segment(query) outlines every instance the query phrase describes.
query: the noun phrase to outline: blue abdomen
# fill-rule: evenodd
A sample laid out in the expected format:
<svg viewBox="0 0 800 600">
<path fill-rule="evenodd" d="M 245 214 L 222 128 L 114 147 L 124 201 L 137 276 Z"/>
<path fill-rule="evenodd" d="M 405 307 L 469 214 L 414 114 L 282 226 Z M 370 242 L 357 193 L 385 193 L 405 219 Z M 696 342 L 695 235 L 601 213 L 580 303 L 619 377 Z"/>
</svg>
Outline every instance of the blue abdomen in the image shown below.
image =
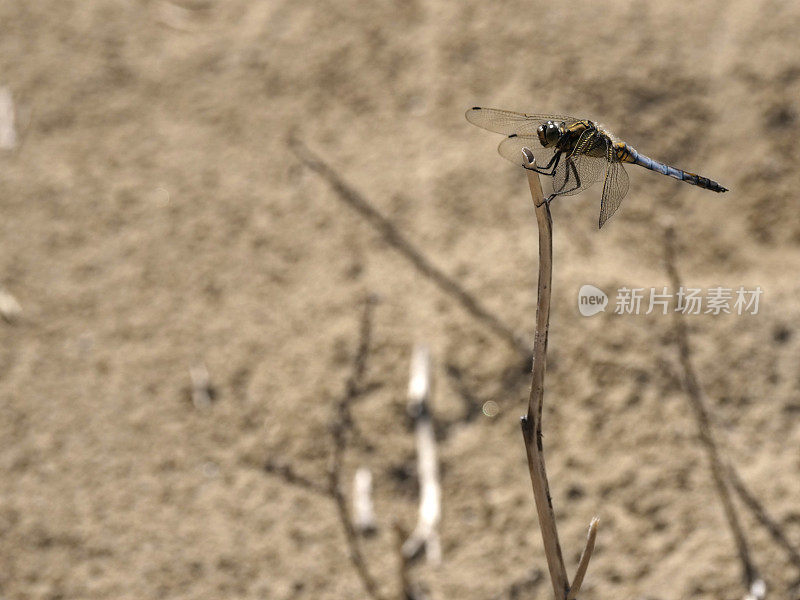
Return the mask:
<svg viewBox="0 0 800 600">
<path fill-rule="evenodd" d="M 718 192 L 724 192 L 728 190 L 715 181 L 709 179 L 689 172 L 684 171 L 654 160 L 644 155 L 640 154 L 629 146 L 627 148 L 631 155 L 632 162 L 648 169 L 703 188 Z"/>
</svg>

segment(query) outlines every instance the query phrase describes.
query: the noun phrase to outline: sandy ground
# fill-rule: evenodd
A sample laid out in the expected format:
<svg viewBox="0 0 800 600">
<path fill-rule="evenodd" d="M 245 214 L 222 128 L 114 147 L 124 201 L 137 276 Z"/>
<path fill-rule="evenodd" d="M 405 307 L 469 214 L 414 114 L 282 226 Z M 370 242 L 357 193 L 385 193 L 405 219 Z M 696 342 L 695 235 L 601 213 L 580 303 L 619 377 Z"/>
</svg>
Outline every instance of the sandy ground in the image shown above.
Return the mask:
<svg viewBox="0 0 800 600">
<path fill-rule="evenodd" d="M 567 569 L 572 574 L 592 515 L 602 519 L 597 546 L 581 598 L 741 599 L 741 570 L 684 390 L 671 319 L 659 314 L 579 316 L 576 291 L 587 282 L 606 290 L 670 285 L 663 264 L 662 224 L 674 221 L 680 244 L 678 264 L 687 286 L 763 287 L 759 314 L 689 317 L 695 362 L 723 451 L 796 549 L 800 546 L 800 226 L 799 209 L 800 4 L 778 1 L 501 3 L 444 0 L 364 3 L 169 1 L 22 2 L 0 1 L 0 81 L 13 95 L 20 146 L 0 153 L 0 282 L 23 306 L 19 321 L 0 324 L 0 594 L 3 599 L 164 598 L 363 599 L 332 499 L 263 471 L 267 461 L 279 462 L 324 487 L 332 447 L 330 429 L 356 353 L 364 297 L 377 294 L 363 392 L 352 407 L 358 434 L 349 440 L 344 462 L 345 489 L 358 465 L 373 471 L 379 534 L 363 542 L 370 569 L 389 598 L 398 595 L 393 519 L 413 526 L 417 499 L 413 435 L 404 411 L 409 356 L 415 340 L 430 343 L 435 363 L 443 500 L 443 565 L 414 564 L 410 575 L 436 600 L 492 598 L 545 564 L 518 425 L 529 385 L 513 349 L 416 269 L 288 148 L 287 136 L 295 134 L 396 225 L 406 238 L 513 330 L 531 338 L 535 303 L 536 229 L 524 176 L 494 152 L 500 138 L 468 125 L 462 114 L 471 105 L 582 115 L 601 121 L 642 152 L 720 181 L 732 190 L 722 197 L 634 167 L 629 194 L 617 215 L 598 232 L 598 190 L 554 202 L 555 269 L 544 443 Z M 800 569 L 737 500 L 753 560 L 775 598 L 791 598 Z M 215 392 L 211 407 L 195 407 L 190 399 L 189 368 L 205 363 Z M 495 400 L 499 414 L 465 419 L 464 395 L 477 405 Z M 518 597 L 552 598 L 549 582 L 541 577 Z"/>
</svg>

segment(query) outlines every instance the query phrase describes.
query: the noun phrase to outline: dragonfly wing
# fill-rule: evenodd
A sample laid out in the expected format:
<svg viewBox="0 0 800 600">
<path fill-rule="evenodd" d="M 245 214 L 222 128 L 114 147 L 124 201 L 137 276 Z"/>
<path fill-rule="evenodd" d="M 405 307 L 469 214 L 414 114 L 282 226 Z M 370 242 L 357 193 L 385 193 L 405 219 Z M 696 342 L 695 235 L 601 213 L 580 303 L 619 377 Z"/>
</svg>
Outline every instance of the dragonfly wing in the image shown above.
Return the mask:
<svg viewBox="0 0 800 600">
<path fill-rule="evenodd" d="M 509 135 L 515 134 L 520 135 L 535 135 L 538 127 L 550 120 L 570 123 L 579 120 L 573 117 L 563 115 L 545 114 L 529 114 L 489 108 L 474 107 L 466 111 L 465 116 L 470 123 L 493 132 Z"/>
<path fill-rule="evenodd" d="M 567 196 L 579 193 L 601 180 L 607 168 L 607 163 L 605 159 L 583 155 L 572 155 L 561 160 L 554 174 L 553 181 L 554 194 Z"/>
<path fill-rule="evenodd" d="M 550 161 L 554 153 L 554 149 L 542 147 L 537 135 L 512 135 L 503 140 L 498 147 L 498 151 L 500 155 L 515 164 L 521 166 L 528 167 L 529 165 L 522 152 L 522 148 L 526 147 L 530 149 L 535 159 L 537 167 L 541 168 L 545 168 Z"/>
<path fill-rule="evenodd" d="M 621 162 L 610 162 L 606 173 L 601 202 L 601 208 L 599 220 L 600 229 L 610 217 L 615 213 L 624 197 L 627 193 L 629 186 L 629 178 Z"/>
<path fill-rule="evenodd" d="M 603 177 L 607 167 L 607 160 L 601 156 L 607 156 L 605 149 L 599 153 L 595 151 L 599 148 L 604 148 L 608 143 L 605 137 L 599 137 L 596 130 L 585 130 L 575 144 L 571 153 L 563 159 L 554 173 L 553 188 L 555 193 L 559 195 L 574 195 L 596 183 Z M 591 151 L 592 155 L 586 154 Z"/>
</svg>

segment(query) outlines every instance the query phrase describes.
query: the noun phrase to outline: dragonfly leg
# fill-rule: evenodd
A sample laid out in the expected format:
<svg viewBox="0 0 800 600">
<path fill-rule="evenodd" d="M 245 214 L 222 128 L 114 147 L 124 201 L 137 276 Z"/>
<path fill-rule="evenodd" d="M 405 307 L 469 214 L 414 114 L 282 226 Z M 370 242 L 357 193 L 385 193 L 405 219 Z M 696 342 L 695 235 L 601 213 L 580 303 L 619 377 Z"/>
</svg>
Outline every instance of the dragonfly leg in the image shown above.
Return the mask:
<svg viewBox="0 0 800 600">
<path fill-rule="evenodd" d="M 552 195 L 554 196 L 561 195 L 565 195 L 578 190 L 581 186 L 581 182 L 580 177 L 574 163 L 570 161 L 567 166 L 567 172 L 564 183 L 562 189 Z M 575 186 L 569 189 L 564 189 L 567 185 L 570 178 L 570 171 L 574 176 L 576 181 Z"/>
<path fill-rule="evenodd" d="M 525 167 L 538 173 L 542 175 L 549 176 L 553 176 L 561 156 L 561 152 L 556 152 L 545 167 Z"/>
</svg>

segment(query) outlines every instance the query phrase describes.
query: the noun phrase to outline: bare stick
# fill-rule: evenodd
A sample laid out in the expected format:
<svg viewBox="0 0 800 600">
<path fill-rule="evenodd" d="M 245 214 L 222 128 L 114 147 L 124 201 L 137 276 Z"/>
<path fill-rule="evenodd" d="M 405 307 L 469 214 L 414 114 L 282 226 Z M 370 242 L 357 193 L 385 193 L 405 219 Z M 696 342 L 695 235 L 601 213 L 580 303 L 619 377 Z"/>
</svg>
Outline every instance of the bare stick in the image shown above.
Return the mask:
<svg viewBox="0 0 800 600">
<path fill-rule="evenodd" d="M 201 362 L 193 366 L 189 369 L 192 386 L 191 391 L 191 396 L 193 404 L 197 409 L 202 410 L 209 408 L 211 406 L 214 394 L 213 388 L 211 384 L 209 374 L 205 364 Z"/>
<path fill-rule="evenodd" d="M 360 330 L 360 339 L 351 374 L 347 380 L 345 392 L 337 405 L 337 416 L 332 427 L 333 449 L 328 474 L 328 479 L 330 494 L 334 500 L 345 535 L 351 561 L 369 597 L 375 600 L 384 600 L 384 596 L 380 593 L 378 584 L 370 572 L 362 552 L 356 529 L 347 506 L 347 502 L 341 486 L 344 457 L 348 435 L 354 425 L 349 407 L 361 390 L 362 380 L 366 370 L 366 362 L 369 351 L 371 336 L 371 317 L 375 298 L 371 296 L 366 299 Z"/>
<path fill-rule="evenodd" d="M 544 200 L 538 174 L 532 170 L 527 170 L 529 185 L 535 209 L 539 233 L 539 266 L 537 307 L 533 354 L 532 381 L 527 414 L 521 421 L 534 497 L 554 594 L 557 600 L 566 600 L 569 589 L 566 571 L 557 532 L 555 517 L 546 474 L 542 443 L 542 409 L 550 308 L 552 272 L 552 222 L 548 202 Z"/>
<path fill-rule="evenodd" d="M 372 500 L 372 475 L 369 469 L 365 467 L 360 467 L 356 472 L 354 477 L 353 494 L 353 498 L 354 520 L 357 531 L 363 535 L 373 535 L 377 530 L 377 525 Z"/>
<path fill-rule="evenodd" d="M 729 464 L 727 465 L 728 475 L 728 480 L 743 502 L 750 510 L 759 523 L 767 530 L 778 545 L 783 549 L 791 563 L 800 570 L 800 554 L 796 548 L 790 542 L 777 522 L 767 513 L 765 509 L 759 501 L 746 486 L 733 466 Z"/>
<path fill-rule="evenodd" d="M 291 138 L 288 146 L 301 162 L 328 182 L 340 199 L 357 212 L 394 248 L 422 274 L 433 282 L 444 292 L 456 300 L 474 317 L 525 357 L 529 357 L 529 347 L 526 341 L 487 309 L 471 294 L 436 266 L 398 230 L 392 222 L 382 214 L 361 194 L 344 181 L 335 170 L 326 163 L 299 140 Z"/>
<path fill-rule="evenodd" d="M 7 87 L 3 86 L 0 89 L 0 150 L 14 150 L 18 144 L 18 138 L 15 123 L 15 109 L 12 95 L 10 91 Z"/>
<path fill-rule="evenodd" d="M 595 516 L 590 523 L 586 545 L 580 558 L 578 567 L 568 594 L 567 600 L 576 600 L 577 596 L 579 592 L 594 548 L 596 537 L 599 519 Z"/>
<path fill-rule="evenodd" d="M 413 557 L 424 547 L 427 560 L 430 564 L 437 565 L 441 562 L 441 547 L 438 530 L 441 513 L 441 494 L 435 436 L 430 409 L 431 387 L 431 372 L 430 353 L 427 346 L 416 345 L 412 356 L 408 395 L 408 412 L 414 418 L 417 453 L 417 464 L 420 483 L 420 501 L 418 522 L 413 532 L 403 545 L 403 555 L 407 558 Z"/>
<path fill-rule="evenodd" d="M 710 420 L 703 393 L 691 360 L 691 352 L 686 325 L 678 311 L 674 311 L 675 332 L 687 395 L 697 423 L 700 440 L 706 451 L 710 465 L 712 475 L 718 495 L 723 506 L 724 513 L 735 542 L 742 569 L 742 577 L 748 593 L 759 578 L 756 569 L 750 557 L 748 546 L 737 512 L 725 481 L 725 471 L 712 430 Z M 679 289 L 681 284 L 675 262 L 675 233 L 672 225 L 665 228 L 665 259 L 667 271 L 673 288 Z"/>
<path fill-rule="evenodd" d="M 22 311 L 22 307 L 14 296 L 4 288 L 0 287 L 0 317 L 10 324 L 15 323 L 21 315 Z"/>
</svg>

